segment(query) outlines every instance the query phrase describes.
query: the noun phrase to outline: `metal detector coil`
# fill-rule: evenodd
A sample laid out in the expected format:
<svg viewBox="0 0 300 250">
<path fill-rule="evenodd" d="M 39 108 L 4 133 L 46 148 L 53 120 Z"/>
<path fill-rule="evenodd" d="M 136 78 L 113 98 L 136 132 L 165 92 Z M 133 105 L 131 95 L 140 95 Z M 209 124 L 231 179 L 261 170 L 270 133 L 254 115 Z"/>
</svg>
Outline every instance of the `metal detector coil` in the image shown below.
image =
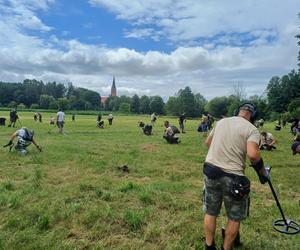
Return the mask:
<svg viewBox="0 0 300 250">
<path fill-rule="evenodd" d="M 275 220 L 273 223 L 273 228 L 278 232 L 290 235 L 296 234 L 300 232 L 300 227 L 299 223 L 295 222 L 294 220 L 286 219 L 286 217 L 285 217 L 282 209 L 271 182 L 269 178 L 268 183 L 271 189 L 273 195 L 276 201 L 276 203 L 279 209 L 282 216 L 282 219 Z"/>
</svg>

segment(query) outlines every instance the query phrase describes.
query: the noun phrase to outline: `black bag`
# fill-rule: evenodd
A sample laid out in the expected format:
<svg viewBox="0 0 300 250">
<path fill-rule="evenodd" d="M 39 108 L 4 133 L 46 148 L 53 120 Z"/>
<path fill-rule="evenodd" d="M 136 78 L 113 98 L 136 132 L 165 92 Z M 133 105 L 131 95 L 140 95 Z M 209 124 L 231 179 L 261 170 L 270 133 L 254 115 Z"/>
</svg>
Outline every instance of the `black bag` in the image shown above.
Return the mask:
<svg viewBox="0 0 300 250">
<path fill-rule="evenodd" d="M 197 129 L 198 132 L 202 132 L 202 125 L 200 124 Z"/>
<path fill-rule="evenodd" d="M 248 195 L 250 192 L 250 180 L 245 176 L 240 176 L 236 175 L 233 179 L 230 188 L 230 192 L 233 198 L 237 200 L 241 200 L 248 197 Z"/>
<path fill-rule="evenodd" d="M 23 129 L 25 130 L 25 135 L 24 133 L 23 139 L 26 141 L 32 141 L 33 139 L 34 131 L 31 131 L 27 129 Z"/>
<path fill-rule="evenodd" d="M 1 117 L 0 120 L 0 126 L 5 126 L 5 124 L 6 118 Z"/>
<path fill-rule="evenodd" d="M 220 169 L 220 168 L 206 162 L 205 161 L 203 168 L 203 173 L 210 179 L 214 179 L 212 180 L 218 179 L 226 175 L 226 173 Z M 230 175 L 229 173 L 228 175 Z"/>
<path fill-rule="evenodd" d="M 180 133 L 180 131 L 176 126 L 172 125 L 171 124 L 171 128 L 174 134 Z"/>
<path fill-rule="evenodd" d="M 144 134 L 149 135 L 151 135 L 152 131 L 152 125 L 148 124 L 143 128 L 143 130 Z"/>
</svg>

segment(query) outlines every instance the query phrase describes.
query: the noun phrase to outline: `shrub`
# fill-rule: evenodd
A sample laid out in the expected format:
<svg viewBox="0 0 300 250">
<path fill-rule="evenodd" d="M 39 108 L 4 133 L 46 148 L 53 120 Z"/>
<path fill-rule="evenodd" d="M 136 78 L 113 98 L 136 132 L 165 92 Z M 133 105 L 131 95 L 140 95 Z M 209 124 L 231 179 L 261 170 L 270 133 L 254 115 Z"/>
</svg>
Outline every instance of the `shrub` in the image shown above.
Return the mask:
<svg viewBox="0 0 300 250">
<path fill-rule="evenodd" d="M 19 109 L 26 109 L 27 108 L 26 105 L 25 105 L 22 103 L 21 103 L 16 107 Z"/>
<path fill-rule="evenodd" d="M 39 107 L 39 105 L 34 103 L 35 104 L 31 104 L 30 109 L 38 109 Z"/>
</svg>

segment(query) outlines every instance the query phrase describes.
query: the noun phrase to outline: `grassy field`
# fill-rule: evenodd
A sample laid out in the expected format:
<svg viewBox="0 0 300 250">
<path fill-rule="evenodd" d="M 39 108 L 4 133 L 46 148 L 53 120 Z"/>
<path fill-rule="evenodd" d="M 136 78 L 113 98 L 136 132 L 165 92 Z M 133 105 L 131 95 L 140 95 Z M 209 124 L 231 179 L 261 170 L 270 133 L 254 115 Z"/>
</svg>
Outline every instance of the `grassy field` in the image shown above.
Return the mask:
<svg viewBox="0 0 300 250">
<path fill-rule="evenodd" d="M 34 146 L 29 146 L 29 154 L 23 157 L 14 152 L 9 153 L 7 148 L 0 148 L 0 249 L 203 249 L 203 231 L 202 224 L 203 216 L 201 199 L 203 186 L 202 166 L 207 150 L 204 145 L 205 138 L 196 131 L 198 120 L 188 120 L 186 124 L 186 134 L 181 134 L 182 143 L 178 145 L 167 145 L 162 138 L 164 117 L 159 117 L 154 129 L 154 136 L 146 137 L 137 126 L 138 120 L 150 121 L 148 116 L 125 116 L 115 117 L 113 126 L 109 127 L 105 119 L 105 129 L 96 129 L 96 116 L 76 116 L 76 122 L 71 122 L 71 115 L 67 116 L 65 127 L 66 135 L 59 135 L 56 128 L 49 133 L 49 114 L 44 114 L 43 123 L 34 123 L 32 113 L 20 112 L 22 125 L 34 129 L 36 141 L 44 148 L 41 154 Z M 247 174 L 252 182 L 250 217 L 242 223 L 241 230 L 242 249 L 300 249 L 300 235 L 288 236 L 275 232 L 272 227 L 273 221 L 281 217 L 268 185 L 260 185 L 253 169 L 247 167 Z M 299 156 L 292 156 L 290 148 L 292 137 L 287 128 L 282 131 L 274 131 L 274 124 L 267 124 L 266 129 L 272 132 L 278 140 L 277 150 L 273 152 L 262 152 L 264 161 L 272 166 L 272 181 L 286 216 L 300 222 L 300 160 Z M 6 144 L 14 128 L 0 127 L 0 144 Z M 221 227 L 227 222 L 223 212 L 218 221 L 216 241 L 221 246 Z M 126 164 L 131 172 L 125 173 L 118 168 Z M 171 122 L 177 125 L 177 120 L 169 118 Z M 1 116 L 8 116 L 8 112 L 2 112 Z"/>
</svg>

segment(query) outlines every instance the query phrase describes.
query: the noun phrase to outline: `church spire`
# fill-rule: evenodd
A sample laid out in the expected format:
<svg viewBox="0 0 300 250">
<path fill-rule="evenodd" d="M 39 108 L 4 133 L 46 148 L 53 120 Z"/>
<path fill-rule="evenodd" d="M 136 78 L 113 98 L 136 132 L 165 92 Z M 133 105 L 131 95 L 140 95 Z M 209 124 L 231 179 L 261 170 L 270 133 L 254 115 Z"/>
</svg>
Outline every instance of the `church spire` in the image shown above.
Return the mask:
<svg viewBox="0 0 300 250">
<path fill-rule="evenodd" d="M 115 76 L 113 76 L 113 80 L 111 90 L 111 96 L 113 97 L 117 96 L 116 88 L 115 81 Z"/>
</svg>

